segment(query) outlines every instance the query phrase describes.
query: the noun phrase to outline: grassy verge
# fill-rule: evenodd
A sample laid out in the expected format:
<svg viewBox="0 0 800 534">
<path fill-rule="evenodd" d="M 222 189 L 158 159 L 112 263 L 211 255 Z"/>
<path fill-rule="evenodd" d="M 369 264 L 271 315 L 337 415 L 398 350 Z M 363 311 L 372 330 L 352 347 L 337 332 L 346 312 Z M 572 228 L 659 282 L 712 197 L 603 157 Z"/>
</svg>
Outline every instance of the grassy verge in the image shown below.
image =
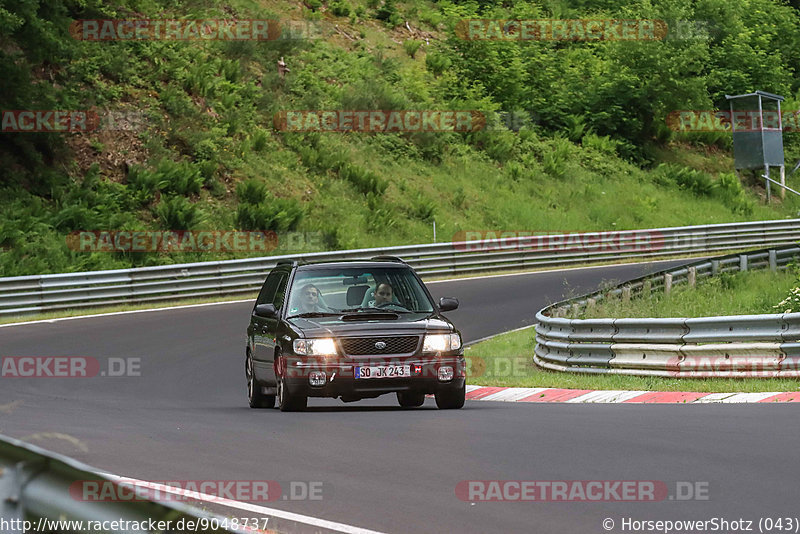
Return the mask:
<svg viewBox="0 0 800 534">
<path fill-rule="evenodd" d="M 599 304 L 585 313 L 584 318 L 621 317 L 644 318 L 689 317 L 752 314 L 779 313 L 786 310 L 773 307 L 785 298 L 789 290 L 797 285 L 797 275 L 793 272 L 772 273 L 767 270 L 732 274 L 724 273 L 719 276 L 705 280 L 695 288 L 690 288 L 683 285 L 677 287 L 667 296 L 663 292 L 653 293 L 650 298 L 632 299 L 626 302 L 619 299 L 613 299 Z"/>
<path fill-rule="evenodd" d="M 533 364 L 534 338 L 535 333 L 532 328 L 500 335 L 467 348 L 466 352 L 469 362 L 469 382 L 481 385 L 519 387 L 543 387 L 581 389 L 728 392 L 797 391 L 800 387 L 800 379 L 713 378 L 691 379 L 562 373 L 541 369 Z M 679 317 L 771 313 L 779 313 L 773 306 L 782 300 L 797 283 L 797 275 L 793 272 L 772 273 L 767 270 L 715 277 L 693 289 L 683 287 L 675 289 L 671 295 L 655 294 L 650 299 L 634 299 L 628 302 L 612 301 L 597 306 L 587 317 Z"/>
</svg>

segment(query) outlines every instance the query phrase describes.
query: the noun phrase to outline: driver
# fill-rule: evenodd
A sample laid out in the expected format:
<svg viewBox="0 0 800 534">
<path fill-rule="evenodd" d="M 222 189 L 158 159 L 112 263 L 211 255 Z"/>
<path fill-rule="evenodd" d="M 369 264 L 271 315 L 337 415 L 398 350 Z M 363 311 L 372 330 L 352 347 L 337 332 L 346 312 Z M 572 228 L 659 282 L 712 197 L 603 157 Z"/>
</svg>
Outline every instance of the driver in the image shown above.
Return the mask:
<svg viewBox="0 0 800 534">
<path fill-rule="evenodd" d="M 374 307 L 378 307 L 382 305 L 389 304 L 393 303 L 393 291 L 392 286 L 387 283 L 382 283 L 377 286 L 374 295 L 375 300 L 370 303 L 370 306 Z"/>
</svg>

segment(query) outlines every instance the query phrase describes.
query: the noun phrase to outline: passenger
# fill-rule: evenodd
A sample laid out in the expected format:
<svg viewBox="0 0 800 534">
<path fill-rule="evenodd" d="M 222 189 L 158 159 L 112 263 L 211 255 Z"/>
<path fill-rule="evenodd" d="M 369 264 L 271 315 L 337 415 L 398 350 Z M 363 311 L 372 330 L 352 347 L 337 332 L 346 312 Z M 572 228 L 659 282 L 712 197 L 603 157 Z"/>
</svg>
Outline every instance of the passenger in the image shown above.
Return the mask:
<svg viewBox="0 0 800 534">
<path fill-rule="evenodd" d="M 314 284 L 307 284 L 300 289 L 300 297 L 298 305 L 298 309 L 299 313 L 321 312 L 326 311 L 320 304 L 320 291 Z"/>
</svg>

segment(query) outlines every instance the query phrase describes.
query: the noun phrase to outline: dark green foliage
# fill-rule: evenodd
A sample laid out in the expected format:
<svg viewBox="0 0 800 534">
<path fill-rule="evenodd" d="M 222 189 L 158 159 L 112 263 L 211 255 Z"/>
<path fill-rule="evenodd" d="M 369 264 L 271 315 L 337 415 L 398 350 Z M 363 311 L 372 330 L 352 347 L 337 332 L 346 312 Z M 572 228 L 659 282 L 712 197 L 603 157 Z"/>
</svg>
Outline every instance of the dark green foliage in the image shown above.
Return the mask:
<svg viewBox="0 0 800 534">
<path fill-rule="evenodd" d="M 239 229 L 244 230 L 263 230 L 284 231 L 296 229 L 303 216 L 303 210 L 297 201 L 293 199 L 270 198 L 258 204 L 241 203 L 237 208 L 236 215 L 236 222 Z"/>
<path fill-rule="evenodd" d="M 445 55 L 438 52 L 429 52 L 425 58 L 426 68 L 435 76 L 439 76 L 451 67 L 452 63 L 450 59 Z"/>
<path fill-rule="evenodd" d="M 675 184 L 681 189 L 689 191 L 698 196 L 709 196 L 712 192 L 714 185 L 710 176 L 705 172 L 672 164 L 660 164 L 656 170 L 656 178 L 658 182 L 664 185 Z"/>
<path fill-rule="evenodd" d="M 259 204 L 265 200 L 267 196 L 267 191 L 265 183 L 256 179 L 250 179 L 238 184 L 236 192 L 240 202 L 256 205 Z"/>
<path fill-rule="evenodd" d="M 347 164 L 340 170 L 340 177 L 345 180 L 353 184 L 359 192 L 365 195 L 371 194 L 378 195 L 382 195 L 389 184 L 377 175 L 359 166 L 351 164 Z"/>
<path fill-rule="evenodd" d="M 350 15 L 351 10 L 351 6 L 344 0 L 333 0 L 329 5 L 330 12 L 336 16 L 341 17 L 346 17 Z"/>
<path fill-rule="evenodd" d="M 413 200 L 411 205 L 410 214 L 416 219 L 427 222 L 431 222 L 433 220 L 436 210 L 436 203 L 419 192 Z"/>
<path fill-rule="evenodd" d="M 414 59 L 417 52 L 421 46 L 423 42 L 416 40 L 408 40 L 403 43 L 405 52 L 413 59 Z"/>
<path fill-rule="evenodd" d="M 197 206 L 188 201 L 185 197 L 179 196 L 168 196 L 162 198 L 161 202 L 155 208 L 154 213 L 158 218 L 162 229 L 170 230 L 190 230 L 195 228 L 201 220 L 201 214 Z"/>
</svg>

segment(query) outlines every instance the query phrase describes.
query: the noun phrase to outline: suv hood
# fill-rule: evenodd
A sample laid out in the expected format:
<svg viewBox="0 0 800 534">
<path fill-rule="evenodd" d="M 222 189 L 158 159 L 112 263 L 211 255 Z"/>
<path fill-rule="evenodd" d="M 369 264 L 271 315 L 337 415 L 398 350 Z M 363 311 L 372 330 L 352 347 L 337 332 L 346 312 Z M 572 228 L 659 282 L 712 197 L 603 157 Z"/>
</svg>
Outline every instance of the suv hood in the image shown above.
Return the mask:
<svg viewBox="0 0 800 534">
<path fill-rule="evenodd" d="M 385 335 L 402 334 L 422 334 L 426 332 L 454 332 L 455 328 L 449 321 L 439 316 L 426 313 L 417 313 L 415 314 L 399 314 L 399 318 L 390 320 L 378 319 L 357 320 L 351 319 L 342 322 L 339 316 L 288 319 L 288 322 L 301 332 L 304 337 L 324 337 L 331 336 L 364 335 L 368 336 L 372 333 Z"/>
</svg>

